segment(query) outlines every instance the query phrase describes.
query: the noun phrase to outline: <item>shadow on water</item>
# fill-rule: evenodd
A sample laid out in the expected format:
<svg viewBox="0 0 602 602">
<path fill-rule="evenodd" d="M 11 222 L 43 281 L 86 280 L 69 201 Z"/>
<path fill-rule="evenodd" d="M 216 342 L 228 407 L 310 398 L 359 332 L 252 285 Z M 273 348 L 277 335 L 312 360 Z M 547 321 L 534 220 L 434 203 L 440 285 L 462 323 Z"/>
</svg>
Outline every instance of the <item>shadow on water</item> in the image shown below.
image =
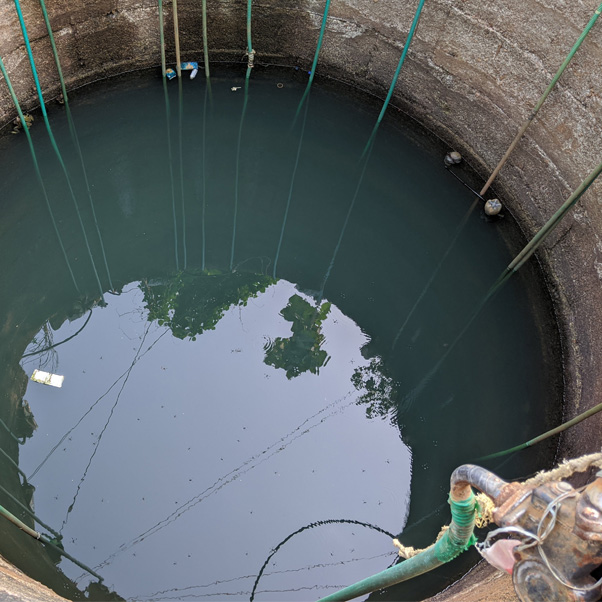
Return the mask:
<svg viewBox="0 0 602 602">
<path fill-rule="evenodd" d="M 460 223 L 470 201 L 461 185 L 447 179 L 429 141 L 385 119 L 360 188 L 354 170 L 375 116 L 370 106 L 346 101 L 327 86 L 314 86 L 304 117 L 302 146 L 290 123 L 304 86 L 289 78 L 281 89 L 270 76 L 258 73 L 247 101 L 243 138 L 236 118 L 244 107 L 237 76 L 215 77 L 209 118 L 205 119 L 206 88 L 197 80 L 167 89 L 168 102 L 180 109 L 166 116 L 164 92 L 156 80 L 115 81 L 74 96 L 71 102 L 89 182 L 73 180 L 75 194 L 85 193 L 87 183 L 96 202 L 96 215 L 82 213 L 86 227 L 100 226 L 106 255 L 115 289 L 101 297 L 85 263 L 87 248 L 44 137 L 31 128 L 48 192 L 81 295 L 77 295 L 45 213 L 44 197 L 23 184 L 28 151 L 22 138 L 0 140 L 6 216 L 0 224 L 0 310 L 3 314 L 0 383 L 1 503 L 33 527 L 28 507 L 61 533 L 66 550 L 102 574 L 111 588 L 131 600 L 232 596 L 300 600 L 318 596 L 389 566 L 395 551 L 383 533 L 401 535 L 405 545 L 428 546 L 448 518 L 445 502 L 450 474 L 455 466 L 543 431 L 554 416 L 542 411 L 555 387 L 546 313 L 535 310 L 533 282 L 512 281 L 456 344 L 455 338 L 510 254 L 503 241 L 512 231 L 511 223 L 492 225 L 472 215 L 461 238 L 423 295 L 424 284 L 439 264 L 454 224 Z M 110 595 L 68 562 L 51 557 L 32 539 L 1 521 L 2 554 L 68 598 Z M 475 560 L 468 555 L 449 568 L 374 597 L 415 600 L 440 589 Z M 50 117 L 67 162 L 78 160 L 62 110 L 50 107 Z M 546 452 L 529 451 L 499 470 L 530 472 Z M 35 368 L 66 377 L 60 390 L 27 379 Z M 409 405 L 403 402 L 443 356 L 447 359 Z M 172 173 L 177 175 L 177 204 Z"/>
</svg>

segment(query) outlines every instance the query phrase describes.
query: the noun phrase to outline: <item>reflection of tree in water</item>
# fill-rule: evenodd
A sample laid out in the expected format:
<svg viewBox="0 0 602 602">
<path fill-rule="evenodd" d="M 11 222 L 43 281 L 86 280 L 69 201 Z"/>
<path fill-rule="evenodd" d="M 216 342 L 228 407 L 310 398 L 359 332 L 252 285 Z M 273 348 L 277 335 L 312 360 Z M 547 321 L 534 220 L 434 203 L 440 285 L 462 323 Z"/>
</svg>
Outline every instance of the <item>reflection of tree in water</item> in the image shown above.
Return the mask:
<svg viewBox="0 0 602 602">
<path fill-rule="evenodd" d="M 354 386 L 360 391 L 366 391 L 357 399 L 357 405 L 366 405 L 366 418 L 373 418 L 378 417 L 385 418 L 396 405 L 395 398 L 395 384 L 392 378 L 386 374 L 384 363 L 381 357 L 373 357 L 368 365 L 362 366 L 355 370 L 351 380 Z"/>
<path fill-rule="evenodd" d="M 271 277 L 261 274 L 237 272 L 204 271 L 189 269 L 177 273 L 172 279 L 157 284 L 142 280 L 140 287 L 144 294 L 145 307 L 149 312 L 148 320 L 167 326 L 175 337 L 182 339 L 188 337 L 194 341 L 197 336 L 208 330 L 213 330 L 229 308 L 233 306 L 245 306 L 250 298 L 255 297 L 277 281 Z"/>
<path fill-rule="evenodd" d="M 325 338 L 321 331 L 322 323 L 330 311 L 331 304 L 327 302 L 318 307 L 314 306 L 296 294 L 290 297 L 287 305 L 280 313 L 285 320 L 292 322 L 292 336 L 288 338 L 278 337 L 266 347 L 265 363 L 285 370 L 289 380 L 309 370 L 313 374 L 318 374 L 320 368 L 326 364 L 329 358 L 328 353 L 320 348 Z"/>
</svg>

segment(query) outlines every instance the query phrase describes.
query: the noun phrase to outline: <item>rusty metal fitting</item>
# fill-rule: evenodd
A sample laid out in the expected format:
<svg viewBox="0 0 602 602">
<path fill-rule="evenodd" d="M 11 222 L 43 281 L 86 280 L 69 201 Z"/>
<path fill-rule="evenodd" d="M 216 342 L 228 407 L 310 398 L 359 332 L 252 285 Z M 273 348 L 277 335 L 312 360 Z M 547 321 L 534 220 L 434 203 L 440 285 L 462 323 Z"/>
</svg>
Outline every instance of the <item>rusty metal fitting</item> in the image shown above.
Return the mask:
<svg viewBox="0 0 602 602">
<path fill-rule="evenodd" d="M 575 534 L 583 539 L 593 541 L 602 541 L 602 478 L 597 478 L 594 482 L 587 486 L 576 505 L 575 523 L 573 531 Z"/>
</svg>

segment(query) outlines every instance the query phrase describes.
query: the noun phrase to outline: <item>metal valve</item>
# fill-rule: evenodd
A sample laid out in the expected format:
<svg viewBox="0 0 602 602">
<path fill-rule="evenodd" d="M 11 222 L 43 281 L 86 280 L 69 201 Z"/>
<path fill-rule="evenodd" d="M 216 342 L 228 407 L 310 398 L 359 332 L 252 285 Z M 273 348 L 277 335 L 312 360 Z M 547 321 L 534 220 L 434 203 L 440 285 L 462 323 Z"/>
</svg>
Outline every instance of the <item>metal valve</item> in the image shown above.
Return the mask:
<svg viewBox="0 0 602 602">
<path fill-rule="evenodd" d="M 502 527 L 501 532 L 517 535 L 521 542 L 514 550 L 515 564 L 512 572 L 513 582 L 517 595 L 522 602 L 558 601 L 562 600 L 589 602 L 599 600 L 602 593 L 602 579 L 596 581 L 591 573 L 602 564 L 602 478 L 598 477 L 582 491 L 575 490 L 570 484 L 560 481 L 547 483 L 534 489 L 525 488 L 514 483 L 508 483 L 496 501 L 501 504 L 494 513 L 494 521 Z"/>
</svg>

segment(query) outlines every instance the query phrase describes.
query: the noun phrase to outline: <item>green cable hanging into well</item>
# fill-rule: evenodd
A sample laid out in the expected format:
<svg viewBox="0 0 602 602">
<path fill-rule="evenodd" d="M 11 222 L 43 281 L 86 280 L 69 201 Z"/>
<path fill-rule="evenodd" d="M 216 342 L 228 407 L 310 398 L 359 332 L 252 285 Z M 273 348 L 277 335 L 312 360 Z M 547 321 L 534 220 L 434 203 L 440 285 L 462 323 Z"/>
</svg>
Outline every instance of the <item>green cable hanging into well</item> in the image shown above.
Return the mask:
<svg viewBox="0 0 602 602">
<path fill-rule="evenodd" d="M 52 147 L 56 155 L 66 180 L 69 189 L 70 195 L 73 201 L 93 270 L 98 286 L 101 298 L 105 295 L 94 260 L 79 207 L 68 172 L 52 131 L 46 109 L 43 95 L 40 84 L 30 43 L 19 0 L 14 0 L 14 4 L 16 9 L 31 69 L 40 103 L 40 106 Z"/>
<path fill-rule="evenodd" d="M 59 245 L 74 286 L 78 294 L 82 294 L 78 286 L 60 234 L 47 192 L 40 170 L 33 142 L 21 108 L 4 63 L 0 56 L 0 70 L 7 84 L 11 98 L 16 109 L 26 137 L 34 168 L 35 173 L 42 192 Z"/>
<path fill-rule="evenodd" d="M 316 69 L 325 31 L 330 4 L 330 0 L 326 0 L 319 37 L 310 73 L 310 76 L 303 95 L 299 103 L 293 122 L 294 127 L 300 111 L 305 102 L 307 101 L 305 108 L 292 175 L 281 230 L 273 267 L 273 277 L 276 278 L 277 266 L 282 245 L 293 193 L 296 175 L 303 142 L 309 107 L 309 96 Z"/>
<path fill-rule="evenodd" d="M 374 141 L 377 132 L 390 102 L 402 68 L 406 58 L 410 45 L 412 41 L 426 0 L 420 0 L 407 36 L 405 44 L 394 75 L 385 100 L 373 129 L 362 153 L 362 158 L 368 153 Z"/>
<path fill-rule="evenodd" d="M 434 366 L 408 394 L 402 400 L 400 412 L 409 408 L 435 375 L 448 357 L 490 300 L 495 296 L 504 285 L 525 263 L 536 251 L 602 172 L 602 163 L 600 163 L 586 178 L 579 186 L 510 263 L 495 281 L 475 308 L 467 321 L 456 337 L 447 347 L 444 353 Z"/>
<path fill-rule="evenodd" d="M 319 54 L 321 49 L 325 32 L 331 0 L 326 0 L 317 44 L 306 88 L 297 108 L 293 123 L 293 128 L 298 117 L 302 107 L 309 95 L 311 87 L 313 82 L 318 61 Z"/>
<path fill-rule="evenodd" d="M 202 0 L 202 25 L 203 47 L 203 54 L 205 71 L 205 75 L 208 83 L 210 76 L 209 57 L 208 48 L 207 25 L 207 0 Z"/>
<path fill-rule="evenodd" d="M 184 175 L 184 168 L 183 163 L 184 159 L 183 148 L 183 100 L 182 77 L 178 78 L 178 143 L 180 187 L 181 205 L 182 233 L 183 267 L 187 269 L 187 253 L 186 230 L 186 209 L 185 198 Z"/>
<path fill-rule="evenodd" d="M 363 181 L 373 148 L 376 135 L 380 125 L 393 94 L 394 89 L 415 33 L 425 1 L 426 0 L 420 0 L 407 36 L 406 41 L 386 98 L 384 102 L 376 122 L 363 150 L 360 159 L 362 165 L 357 185 L 344 220 L 342 228 L 330 262 L 324 277 L 322 283 L 318 297 L 318 304 L 321 303 L 326 285 L 333 268 L 353 210 Z"/>
<path fill-rule="evenodd" d="M 179 253 L 178 249 L 179 245 L 177 230 L 177 222 L 175 196 L 175 190 L 173 168 L 173 160 L 171 142 L 170 107 L 167 85 L 166 70 L 165 43 L 163 8 L 162 0 L 158 0 L 159 25 L 162 71 L 162 81 L 164 93 L 164 100 L 166 116 L 166 125 L 168 156 L 172 203 L 172 214 L 174 233 L 174 248 L 176 268 L 179 271 Z"/>
<path fill-rule="evenodd" d="M 544 92 L 529 115 L 527 119 L 520 128 L 515 137 L 489 178 L 478 194 L 461 220 L 445 252 L 395 336 L 392 347 L 394 349 L 402 333 L 410 319 L 432 284 L 447 257 L 453 248 L 459 236 L 471 215 L 489 188 L 516 146 L 538 113 L 550 93 L 553 89 L 598 18 L 602 12 L 602 3 L 595 12 Z"/>
<path fill-rule="evenodd" d="M 111 277 L 105 250 L 101 233 L 97 218 L 86 169 L 81 148 L 74 121 L 73 121 L 63 74 L 53 33 L 44 0 L 39 0 L 50 41 L 53 54 L 59 77 L 66 112 L 71 136 L 77 151 L 81 166 L 92 214 L 100 245 L 108 280 L 111 290 L 115 290 Z"/>
<path fill-rule="evenodd" d="M 179 27 L 177 1 L 178 0 L 172 0 L 172 8 L 174 31 L 175 48 L 176 58 L 176 69 L 178 78 L 181 78 L 181 61 L 180 50 Z"/>
<path fill-rule="evenodd" d="M 206 136 L 207 114 L 207 107 L 208 101 L 211 97 L 211 87 L 207 29 L 207 0 L 202 0 L 202 25 L 203 47 L 203 53 L 206 81 L 203 110 L 202 125 L 203 129 L 202 140 L 202 155 L 201 159 L 202 181 L 201 235 L 202 252 L 201 253 L 201 269 L 205 271 L 206 261 L 206 231 L 205 227 L 206 207 Z"/>
<path fill-rule="evenodd" d="M 244 122 L 248 104 L 249 90 L 249 83 L 251 72 L 254 66 L 255 51 L 252 47 L 251 32 L 252 4 L 252 0 L 247 0 L 247 22 L 246 26 L 247 38 L 247 49 L 246 53 L 248 61 L 244 85 L 244 96 L 243 105 L 239 127 L 237 145 L 236 160 L 234 212 L 233 219 L 233 228 L 230 263 L 229 269 L 233 270 L 235 247 L 239 194 L 240 180 L 240 160 L 242 137 Z"/>
<path fill-rule="evenodd" d="M 512 142 L 485 184 L 480 193 L 482 197 L 490 186 L 502 168 L 511 153 L 520 140 L 527 129 L 536 116 L 548 96 L 560 78 L 591 29 L 602 12 L 602 4 L 600 4 L 563 62 L 550 83 L 531 112 L 528 117 L 519 130 Z"/>
</svg>

